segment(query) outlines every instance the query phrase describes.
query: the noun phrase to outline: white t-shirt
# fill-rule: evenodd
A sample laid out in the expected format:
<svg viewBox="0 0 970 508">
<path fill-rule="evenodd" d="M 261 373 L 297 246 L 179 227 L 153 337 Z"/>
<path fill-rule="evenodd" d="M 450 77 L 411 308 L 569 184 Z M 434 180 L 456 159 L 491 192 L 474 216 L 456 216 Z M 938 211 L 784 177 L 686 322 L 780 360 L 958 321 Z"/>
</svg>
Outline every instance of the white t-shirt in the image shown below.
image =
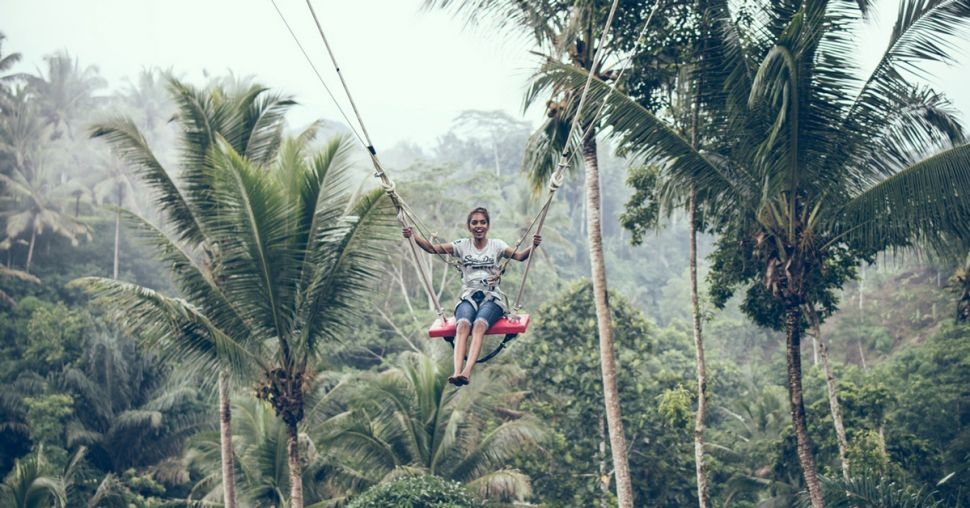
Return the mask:
<svg viewBox="0 0 970 508">
<path fill-rule="evenodd" d="M 508 245 L 505 241 L 498 239 L 489 239 L 485 247 L 480 250 L 475 248 L 473 239 L 465 238 L 453 241 L 454 248 L 452 255 L 459 260 L 459 268 L 462 278 L 462 290 L 459 302 L 465 299 L 475 304 L 471 296 L 478 291 L 484 292 L 489 299 L 493 299 L 501 308 L 507 312 L 505 297 L 497 285 L 490 287 L 488 278 L 500 276 L 499 260 L 503 258 Z"/>
</svg>

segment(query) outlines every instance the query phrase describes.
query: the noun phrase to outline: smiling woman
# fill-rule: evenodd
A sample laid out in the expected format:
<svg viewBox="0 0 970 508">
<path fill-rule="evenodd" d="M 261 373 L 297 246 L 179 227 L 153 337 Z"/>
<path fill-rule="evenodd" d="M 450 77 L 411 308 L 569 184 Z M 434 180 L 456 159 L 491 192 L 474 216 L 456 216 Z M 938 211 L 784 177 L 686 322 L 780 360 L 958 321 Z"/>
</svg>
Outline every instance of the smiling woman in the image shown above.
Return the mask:
<svg viewBox="0 0 970 508">
<path fill-rule="evenodd" d="M 539 234 L 534 234 L 532 246 L 520 251 L 499 239 L 489 239 L 487 235 L 491 225 L 488 210 L 480 206 L 470 212 L 466 220 L 466 227 L 471 234 L 471 238 L 458 239 L 453 242 L 434 244 L 407 227 L 403 231 L 405 238 L 412 238 L 416 244 L 428 253 L 449 255 L 457 259 L 462 279 L 462 290 L 454 311 L 454 374 L 449 377 L 449 382 L 457 386 L 468 385 L 473 367 L 478 360 L 484 337 L 488 332 L 499 333 L 506 329 L 507 340 L 509 334 L 527 325 L 527 320 L 517 323 L 505 322 L 500 330 L 491 330 L 509 311 L 506 297 L 499 286 L 504 265 L 499 262 L 503 258 L 525 261 L 542 241 Z M 430 332 L 445 336 L 450 327 L 437 322 Z M 471 338 L 470 348 L 467 343 L 470 334 Z"/>
<path fill-rule="evenodd" d="M 269 1 L 175 0 L 164 3 L 119 0 L 36 0 L 29 2 L 5 2 L 2 11 L 9 50 L 22 53 L 24 59 L 18 71 L 29 72 L 41 66 L 43 57 L 63 49 L 86 65 L 96 65 L 113 86 L 147 68 L 169 69 L 184 80 L 202 85 L 214 75 L 252 76 L 273 88 L 298 96 L 301 104 L 292 111 L 290 121 L 298 125 L 322 118 L 340 118 L 332 101 Z M 374 136 L 382 147 L 405 141 L 430 144 L 448 130 L 453 119 L 464 109 L 518 111 L 527 73 L 534 66 L 527 48 L 488 40 L 482 35 L 461 30 L 463 25 L 442 12 L 420 12 L 421 1 L 365 0 L 350 2 L 317 2 L 313 4 L 341 62 L 343 71 Z M 326 54 L 304 0 L 276 0 L 279 7 L 324 79 L 336 83 L 324 63 Z"/>
</svg>

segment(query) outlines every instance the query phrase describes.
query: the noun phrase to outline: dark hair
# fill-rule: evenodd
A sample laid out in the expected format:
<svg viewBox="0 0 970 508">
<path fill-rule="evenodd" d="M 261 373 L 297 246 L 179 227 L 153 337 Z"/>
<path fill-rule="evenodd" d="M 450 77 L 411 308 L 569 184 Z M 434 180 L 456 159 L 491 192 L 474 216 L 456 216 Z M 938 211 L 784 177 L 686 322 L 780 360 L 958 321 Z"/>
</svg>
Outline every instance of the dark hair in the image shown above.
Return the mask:
<svg viewBox="0 0 970 508">
<path fill-rule="evenodd" d="M 490 224 L 490 220 L 489 213 L 487 209 L 483 207 L 477 207 L 470 212 L 467 217 L 466 222 L 466 226 L 469 226 L 471 222 L 472 216 L 477 213 L 482 213 L 485 217 L 486 223 Z"/>
</svg>

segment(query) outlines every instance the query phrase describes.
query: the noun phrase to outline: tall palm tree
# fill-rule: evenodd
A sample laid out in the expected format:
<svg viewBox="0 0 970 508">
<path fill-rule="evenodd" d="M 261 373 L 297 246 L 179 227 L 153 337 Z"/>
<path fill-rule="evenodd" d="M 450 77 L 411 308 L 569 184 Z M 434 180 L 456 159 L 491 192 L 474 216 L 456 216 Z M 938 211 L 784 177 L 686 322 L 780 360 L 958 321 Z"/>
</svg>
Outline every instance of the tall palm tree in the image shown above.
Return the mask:
<svg viewBox="0 0 970 508">
<path fill-rule="evenodd" d="M 99 181 L 93 185 L 91 189 L 95 202 L 105 206 L 114 206 L 115 223 L 114 236 L 112 277 L 117 279 L 119 275 L 121 254 L 120 250 L 122 217 L 121 212 L 123 206 L 132 209 L 137 209 L 138 204 L 136 200 L 134 184 L 128 176 L 127 167 L 115 157 L 101 157 L 99 167 L 101 175 Z"/>
<path fill-rule="evenodd" d="M 531 495 L 530 478 L 506 466 L 512 459 L 540 446 L 548 432 L 533 418 L 518 411 L 516 406 L 523 394 L 514 387 L 521 381 L 521 374 L 498 365 L 483 373 L 489 381 L 458 391 L 448 390 L 445 371 L 427 354 L 411 352 L 402 354 L 394 367 L 358 382 L 341 384 L 338 393 L 329 399 L 344 403 L 347 409 L 314 425 L 319 435 L 318 441 L 327 445 L 329 457 L 339 467 L 331 476 L 344 479 L 345 492 L 358 492 L 394 477 L 404 469 L 458 481 L 478 491 L 480 497 L 501 502 L 523 501 Z M 321 409 L 314 414 L 325 415 L 328 411 Z"/>
<path fill-rule="evenodd" d="M 269 94 L 263 87 L 239 85 L 235 88 L 216 86 L 207 91 L 198 90 L 167 76 L 166 85 L 177 110 L 181 152 L 180 167 L 167 168 L 160 157 L 155 155 L 157 149 L 131 118 L 119 118 L 93 128 L 92 136 L 105 138 L 144 183 L 154 191 L 156 214 L 160 221 L 174 219 L 180 235 L 184 235 L 187 260 L 197 265 L 207 279 L 213 280 L 211 256 L 217 249 L 201 230 L 201 226 L 191 215 L 205 210 L 206 202 L 190 204 L 173 177 L 183 168 L 195 176 L 202 172 L 208 152 L 218 139 L 225 139 L 235 150 L 265 163 L 275 156 L 282 142 L 283 111 L 293 102 L 288 98 Z M 220 424 L 222 438 L 223 488 L 225 505 L 235 507 L 235 486 L 232 464 L 230 396 L 230 375 L 221 369 L 218 380 Z M 200 347 L 200 351 L 215 360 L 225 360 L 221 350 Z M 149 222 L 139 211 L 129 211 L 139 224 Z M 201 188 L 194 188 L 195 192 L 202 192 Z M 119 203 L 119 215 L 123 205 Z"/>
<path fill-rule="evenodd" d="M 525 99 L 526 106 L 546 98 L 548 120 L 531 139 L 526 156 L 535 188 L 540 188 L 556 169 L 557 157 L 567 147 L 580 155 L 585 179 L 584 186 L 587 242 L 597 317 L 604 401 L 618 501 L 621 507 L 632 507 L 634 502 L 625 434 L 623 428 L 616 377 L 617 373 L 611 312 L 607 295 L 608 291 L 605 258 L 603 250 L 598 146 L 597 142 L 598 124 L 593 113 L 588 111 L 577 117 L 582 85 L 565 80 L 550 80 L 541 75 L 531 85 Z M 425 6 L 454 10 L 474 22 L 489 18 L 508 31 L 528 34 L 536 45 L 544 51 L 549 62 L 561 62 L 581 72 L 592 72 L 604 78 L 611 75 L 597 62 L 608 62 L 610 53 L 615 57 L 619 52 L 608 44 L 598 45 L 604 30 L 603 23 L 607 18 L 607 7 L 594 1 L 568 2 L 554 0 L 535 2 L 478 0 L 473 2 L 456 2 L 449 0 L 425 0 Z M 637 13 L 646 12 L 643 1 L 623 1 L 624 9 Z M 578 128 L 573 139 L 566 139 L 572 132 L 573 122 Z"/>
<path fill-rule="evenodd" d="M 191 359 L 195 366 L 220 371 L 218 365 L 228 366 L 230 374 L 258 380 L 257 396 L 269 402 L 286 426 L 291 506 L 303 507 L 298 427 L 305 417 L 305 393 L 313 387 L 312 367 L 330 342 L 343 339 L 364 310 L 355 303 L 379 272 L 382 241 L 393 219 L 391 207 L 378 191 L 355 196 L 350 185 L 350 143 L 345 139 L 334 140 L 319 154 L 306 153 L 313 130 L 280 145 L 284 111 L 293 101 L 264 93 L 265 89 L 254 85 L 236 97 L 219 88 L 204 94 L 172 80 L 183 126 L 182 174 L 177 182 L 160 164 L 130 121 L 121 120 L 96 130 L 127 157 L 146 184 L 156 192 L 156 201 L 172 228 L 168 231 L 130 214 L 140 231 L 157 245 L 162 259 L 170 268 L 185 299 L 166 296 L 137 285 L 100 278 L 84 278 L 77 283 L 94 290 L 134 326 L 155 339 L 167 354 Z"/>
<path fill-rule="evenodd" d="M 704 105 L 714 124 L 724 128 L 707 151 L 696 150 L 664 121 L 601 84 L 596 97 L 611 102 L 605 115 L 622 147 L 664 166 L 662 195 L 695 185 L 721 235 L 714 257 L 714 293 L 721 304 L 737 287 L 746 287 L 745 311 L 759 324 L 785 330 L 789 398 L 799 460 L 813 507 L 824 504 L 805 420 L 801 380 L 801 338 L 807 321 L 803 308 L 811 302 L 824 318 L 836 309 L 835 291 L 855 273 L 853 268 L 881 251 L 922 245 L 940 251 L 964 249 L 970 234 L 970 204 L 960 192 L 970 186 L 970 148 L 944 97 L 904 78 L 907 71 L 920 71 L 925 62 L 947 59 L 954 38 L 968 27 L 970 5 L 963 1 L 904 1 L 885 53 L 871 73 L 853 72 L 851 30 L 863 21 L 858 2 L 767 2 L 748 25 L 733 16 L 726 2 L 711 2 L 712 18 L 719 20 L 701 70 L 707 83 Z M 585 77 L 568 66 L 550 65 L 549 73 L 577 83 Z"/>
</svg>

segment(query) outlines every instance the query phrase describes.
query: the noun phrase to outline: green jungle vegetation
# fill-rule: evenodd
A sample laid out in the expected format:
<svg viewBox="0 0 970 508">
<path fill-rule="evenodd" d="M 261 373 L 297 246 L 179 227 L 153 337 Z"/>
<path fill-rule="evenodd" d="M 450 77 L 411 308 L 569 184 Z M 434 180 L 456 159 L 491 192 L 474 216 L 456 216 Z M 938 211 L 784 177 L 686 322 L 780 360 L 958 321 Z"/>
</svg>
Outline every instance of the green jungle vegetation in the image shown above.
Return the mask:
<svg viewBox="0 0 970 508">
<path fill-rule="evenodd" d="M 218 76 L 199 88 L 153 68 L 114 89 L 80 55 L 52 54 L 38 74 L 16 73 L 16 42 L 0 38 L 0 441 L 0 506 L 350 506 L 617 506 L 617 497 L 604 397 L 582 166 L 570 169 L 544 220 L 543 241 L 524 286 L 524 304 L 533 324 L 494 359 L 477 367 L 469 387 L 450 386 L 451 348 L 425 334 L 436 314 L 415 265 L 420 262 L 444 308 L 454 303 L 458 278 L 447 264 L 424 254 L 415 262 L 363 148 L 336 122 L 290 125 L 285 114 L 295 99 L 250 81 Z M 730 200 L 704 200 L 693 220 L 678 180 L 663 170 L 680 166 L 637 143 L 667 143 L 655 132 L 625 131 L 620 103 L 601 120 L 620 137 L 603 139 L 598 148 L 603 258 L 607 270 L 618 394 L 635 506 L 812 506 L 793 425 L 784 309 L 764 303 L 780 291 L 748 270 L 781 258 L 751 244 L 732 254 L 730 236 L 751 224 L 714 220 Z M 955 254 L 930 237 L 897 242 L 890 228 L 879 245 L 848 242 L 803 301 L 819 305 L 797 317 L 805 426 L 825 506 L 969 506 L 970 496 L 970 258 L 960 233 L 945 237 Z M 430 147 L 401 144 L 380 152 L 383 163 L 425 230 L 450 240 L 463 235 L 464 217 L 476 205 L 492 212 L 492 236 L 514 242 L 527 235 L 544 188 L 533 193 L 542 146 L 556 146 L 557 112 L 538 130 L 501 112 L 468 110 Z M 623 97 L 655 115 L 638 123 L 685 120 L 684 68 L 668 64 L 635 72 Z M 700 313 L 706 361 L 704 464 L 707 487 L 699 494 L 694 441 L 698 397 L 689 254 L 691 232 L 697 232 Z M 908 142 L 884 153 L 906 162 L 905 152 L 966 146 L 937 96 L 923 95 L 922 104 L 947 136 L 892 133 Z M 702 45 L 701 36 L 646 45 L 670 63 Z M 797 2 L 774 3 L 777 20 L 819 16 Z M 740 158 L 752 156 L 711 129 L 709 148 Z M 639 19 L 618 21 L 614 44 L 630 48 Z M 571 84 L 568 60 L 548 62 L 542 76 Z M 846 444 L 842 450 L 826 381 L 834 385 Z M 524 271 L 513 262 L 502 285 L 513 298 Z M 667 14 L 695 20 L 686 2 Z M 731 117 L 725 112 L 706 111 L 704 121 Z M 601 19 L 608 5 L 595 5 L 590 19 Z M 228 435 L 233 461 L 223 460 Z M 970 13 L 950 12 L 964 24 Z"/>
</svg>

